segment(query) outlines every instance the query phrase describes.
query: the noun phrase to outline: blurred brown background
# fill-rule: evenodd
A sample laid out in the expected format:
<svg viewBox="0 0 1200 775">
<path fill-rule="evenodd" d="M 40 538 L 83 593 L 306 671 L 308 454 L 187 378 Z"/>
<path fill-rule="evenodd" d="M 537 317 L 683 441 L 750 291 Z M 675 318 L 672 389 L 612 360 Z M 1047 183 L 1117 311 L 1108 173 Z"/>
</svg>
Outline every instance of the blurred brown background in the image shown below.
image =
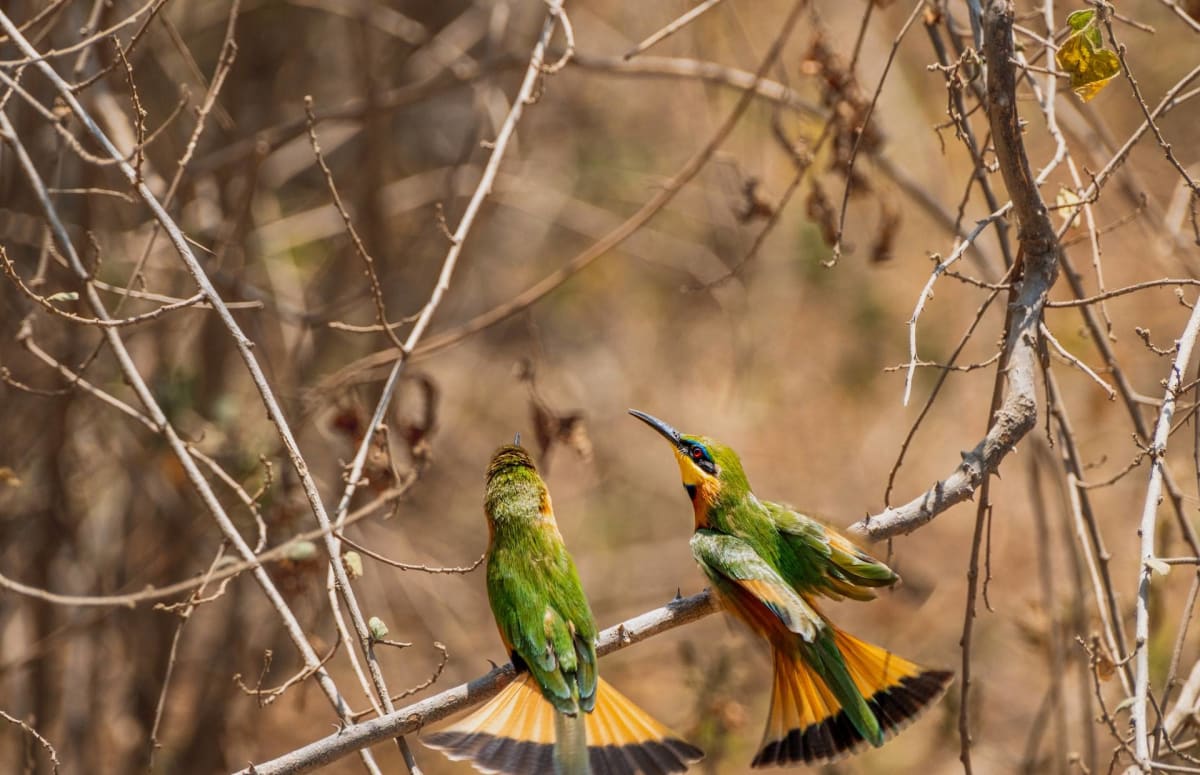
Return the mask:
<svg viewBox="0 0 1200 775">
<path fill-rule="evenodd" d="M 903 372 L 883 371 L 908 360 L 907 321 L 932 266 L 928 253 L 950 254 L 954 235 L 896 179 L 903 175 L 953 218 L 973 165 L 946 121 L 947 89 L 920 17 L 900 46 L 871 121 L 881 140 L 856 162 L 861 185 L 847 212 L 847 253 L 834 268 L 811 191 L 815 179 L 837 213 L 845 182 L 827 148 L 744 272 L 713 288 L 697 290 L 746 256 L 766 221 L 746 212 L 748 179 L 770 209 L 795 170 L 775 131 L 813 143 L 824 121 L 806 112 L 755 100 L 712 161 L 648 226 L 522 313 L 411 364 L 389 416 L 398 471 L 422 474 L 395 509 L 352 526 L 347 535 L 394 559 L 433 565 L 469 565 L 486 547 L 481 478 L 490 452 L 518 431 L 532 444 L 538 410 L 581 419 L 550 452 L 548 478 L 559 522 L 603 627 L 703 587 L 688 550 L 691 514 L 668 449 L 624 412 L 633 406 L 736 447 L 759 496 L 792 503 L 842 526 L 882 509 L 890 467 L 937 374 L 919 369 L 911 406 L 902 406 Z M 303 97 L 311 93 L 318 114 L 352 108 L 316 127 L 334 177 L 377 268 L 394 320 L 425 304 L 448 247 L 435 208 L 457 225 L 545 16 L 543 2 L 376 2 L 372 0 L 247 0 L 236 18 L 237 56 L 172 206 L 225 299 L 264 303 L 238 312 L 331 506 L 380 383 L 362 377 L 332 386 L 327 377 L 388 340 L 329 327 L 328 322 L 374 323 L 371 292 L 303 131 Z M 580 58 L 545 83 L 524 117 L 432 326 L 431 337 L 511 298 L 608 232 L 649 198 L 704 144 L 735 104 L 739 91 L 699 78 L 619 73 L 619 55 L 690 7 L 690 3 L 567 2 Z M 39 347 L 76 369 L 100 343 L 98 331 L 46 315 L 6 280 L 0 284 L 0 460 L 0 573 L 33 586 L 76 595 L 123 593 L 203 573 L 222 539 L 157 435 L 59 378 L 16 339 L 26 320 Z M 1043 419 L 994 482 L 988 599 L 975 624 L 973 714 L 976 772 L 1060 772 L 1052 715 L 1063 718 L 1063 750 L 1104 771 L 1114 744 L 1101 724 L 1080 644 L 1099 627 L 1087 574 L 1075 565 L 1074 525 Z M 58 606 L 0 592 L 0 708 L 29 721 L 56 746 L 66 772 L 143 772 L 177 617 L 152 608 Z M 152 771 L 209 774 L 272 757 L 334 731 L 335 716 L 310 681 L 261 709 L 233 681 L 255 685 L 267 648 L 275 655 L 263 686 L 275 686 L 302 666 L 258 588 L 244 575 L 184 626 Z M 253 493 L 265 480 L 260 455 L 274 464 L 263 506 L 271 546 L 315 526 L 229 337 L 212 313 L 190 308 L 123 332 L 142 372 L 178 428 Z M 604 659 L 604 675 L 644 707 L 708 750 L 703 772 L 744 773 L 760 737 L 770 690 L 765 648 L 725 617 L 712 617 Z M 364 610 L 413 647 L 380 655 L 393 692 L 425 681 L 448 647 L 446 671 L 420 698 L 479 675 L 506 658 L 492 623 L 481 576 L 403 572 L 368 560 L 356 588 Z M 874 603 L 827 606 L 844 628 L 929 665 L 957 669 L 974 509 L 962 505 L 878 553 L 891 556 L 905 583 Z M 228 2 L 167 2 L 129 57 L 149 129 L 162 125 L 187 89 L 187 106 L 146 149 L 146 177 L 159 192 L 174 173 L 222 46 Z M 1102 237 L 1106 287 L 1193 274 L 1197 257 L 1185 220 L 1168 212 L 1179 181 L 1149 137 L 1141 142 L 1095 208 L 1100 226 L 1130 219 Z M 986 431 L 994 367 L 951 375 L 900 469 L 891 501 L 905 502 L 948 473 Z M 729 0 L 640 58 L 683 57 L 753 73 L 791 4 Z M 56 201 L 103 280 L 122 286 L 151 234 L 146 209 L 108 195 L 58 193 Z M 1135 325 L 1168 348 L 1189 313 L 1166 287 L 1109 301 L 1114 347 L 1136 391 L 1160 399 L 1168 363 L 1141 344 Z M 1150 104 L 1196 64 L 1196 34 L 1161 2 L 1122 2 L 1121 13 L 1156 30 L 1116 26 Z M 866 5 L 815 2 L 768 76 L 819 108 L 826 93 L 814 41 L 848 63 Z M 1137 454 L 1127 412 L 1076 369 L 1052 361 L 1096 482 L 1120 472 Z M 958 772 L 957 691 L 889 745 L 826 768 L 835 773 Z M 1057 107 L 1076 163 L 1096 172 L 1143 119 L 1125 81 L 1084 106 L 1062 86 Z M 1137 574 L 1136 527 L 1147 478 L 1144 467 L 1093 493 L 1122 606 L 1131 613 Z M 27 280 L 46 257 L 42 215 L 7 146 L 0 153 L 0 240 Z M 45 177 L 61 188 L 122 187 L 113 171 L 82 162 L 19 96 L 4 106 Z M 946 360 L 986 292 L 943 277 L 917 328 L 921 358 Z M 270 566 L 320 654 L 334 643 L 321 548 L 315 558 Z M 856 75 L 871 96 L 911 4 L 881 3 L 870 18 Z M 1192 569 L 1181 566 L 1156 586 L 1155 677 L 1164 677 Z M 88 23 L 93 3 L 70 0 L 27 31 L 40 50 L 68 47 Z M 131 113 L 128 80 L 119 66 L 80 95 L 114 134 Z M 183 299 L 195 289 L 161 234 L 148 255 L 145 290 Z M 1200 113 L 1188 102 L 1159 122 L 1184 165 L 1195 164 Z M 0 771 L 49 770 L 18 728 L 0 727 Z M 1100 367 L 1074 309 L 1048 311 L 1048 326 L 1079 359 Z M 995 351 L 1003 322 L 1003 299 L 992 305 L 960 362 L 982 362 Z M 1196 491 L 1189 424 L 1168 456 L 1194 519 Z M 85 371 L 89 381 L 136 405 L 105 347 Z M 1024 101 L 1031 158 L 1039 170 L 1055 152 L 1035 102 Z M 82 64 L 76 52 L 51 61 L 79 81 L 113 60 L 104 40 Z M 1052 641 L 1069 660 L 1060 706 L 1046 709 Z M 341 654 L 328 667 L 356 710 L 369 705 Z M 39 293 L 79 290 L 76 282 L 51 258 Z M 141 4 L 97 2 L 95 30 L 114 24 Z M 1098 287 L 1086 239 L 1070 249 L 1089 289 Z M 425 773 L 469 772 L 416 744 Z M 15 0 L 4 11 L 21 24 L 47 4 Z M 965 208 L 966 229 L 989 211 L 975 187 Z M 991 229 L 977 243 L 992 269 L 1002 266 Z M 226 488 L 218 488 L 248 537 L 254 524 Z M 1163 507 L 1165 554 L 1185 554 Z M 394 745 L 374 749 L 385 771 L 402 771 Z M 1052 572 L 1050 608 L 1038 583 L 1041 549 Z M 1020 2 L 1021 22 L 1044 33 L 1039 8 Z M 29 93 L 53 107 L 47 82 L 27 74 Z M 1050 201 L 1071 178 L 1060 168 L 1042 190 Z M 1194 636 L 1182 655 L 1185 672 L 1200 655 Z M 965 7 L 949 4 L 958 29 L 968 31 Z M 362 772 L 352 756 L 327 771 Z M 974 257 L 958 269 L 983 277 Z M 402 438 L 416 427 L 417 455 Z"/>
</svg>

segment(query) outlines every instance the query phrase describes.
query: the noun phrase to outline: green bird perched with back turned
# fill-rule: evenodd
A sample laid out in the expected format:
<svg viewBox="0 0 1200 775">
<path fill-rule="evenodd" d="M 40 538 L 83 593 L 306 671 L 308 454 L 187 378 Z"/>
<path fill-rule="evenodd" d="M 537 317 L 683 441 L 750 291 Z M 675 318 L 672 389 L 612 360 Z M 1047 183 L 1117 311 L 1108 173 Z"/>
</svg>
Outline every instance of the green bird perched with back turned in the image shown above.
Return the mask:
<svg viewBox="0 0 1200 775">
<path fill-rule="evenodd" d="M 480 772 L 529 775 L 554 772 L 560 775 L 662 775 L 681 772 L 704 755 L 666 728 L 598 677 L 596 643 L 598 631 L 577 572 L 556 523 L 548 490 L 518 438 L 513 445 L 499 448 L 488 467 L 485 507 L 490 533 L 487 555 L 487 588 L 490 605 L 503 642 L 520 675 L 495 698 L 457 724 L 424 738 L 424 742 L 456 760 L 468 759 Z"/>
<path fill-rule="evenodd" d="M 736 452 L 709 438 L 681 434 L 666 423 L 640 411 L 629 411 L 671 442 L 694 512 L 695 532 L 691 540 L 692 552 L 724 607 L 772 645 L 775 673 L 768 726 L 752 767 L 834 761 L 868 743 L 878 747 L 942 697 L 954 674 L 947 671 L 927 670 L 840 630 L 818 609 L 813 598 L 871 600 L 874 588 L 893 586 L 899 576 L 830 527 L 782 505 L 759 500 L 752 492 Z"/>
</svg>

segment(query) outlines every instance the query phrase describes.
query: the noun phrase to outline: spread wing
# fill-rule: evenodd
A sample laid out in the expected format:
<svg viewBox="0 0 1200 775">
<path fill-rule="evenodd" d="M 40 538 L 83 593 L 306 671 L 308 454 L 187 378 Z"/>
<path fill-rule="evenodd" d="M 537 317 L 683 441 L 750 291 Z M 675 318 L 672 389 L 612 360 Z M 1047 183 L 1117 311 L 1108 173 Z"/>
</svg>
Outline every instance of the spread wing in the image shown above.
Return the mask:
<svg viewBox="0 0 1200 775">
<path fill-rule="evenodd" d="M 791 553 L 793 562 L 788 563 L 789 570 L 794 568 L 799 581 L 806 587 L 811 585 L 814 591 L 835 599 L 846 597 L 857 600 L 869 600 L 875 597 L 873 588 L 892 586 L 900 577 L 886 565 L 869 555 L 833 528 L 817 520 L 778 504 L 764 503 L 777 529 L 784 539 L 783 544 Z"/>
<path fill-rule="evenodd" d="M 758 554 L 750 544 L 739 538 L 702 529 L 696 532 L 691 539 L 691 546 L 694 557 L 717 587 L 733 591 L 732 600 L 743 609 L 739 613 L 754 625 L 754 612 L 738 602 L 747 597 L 761 604 L 790 631 L 811 643 L 825 624 L 820 616 L 772 566 Z"/>
</svg>

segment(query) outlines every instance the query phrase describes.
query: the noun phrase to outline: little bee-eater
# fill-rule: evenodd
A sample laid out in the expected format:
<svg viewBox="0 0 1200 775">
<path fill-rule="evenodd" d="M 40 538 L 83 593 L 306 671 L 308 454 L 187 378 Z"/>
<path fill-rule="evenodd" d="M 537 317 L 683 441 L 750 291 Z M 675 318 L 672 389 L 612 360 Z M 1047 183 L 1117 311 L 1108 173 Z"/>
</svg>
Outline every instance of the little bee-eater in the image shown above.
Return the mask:
<svg viewBox="0 0 1200 775">
<path fill-rule="evenodd" d="M 574 564 L 556 524 L 548 489 L 518 438 L 514 445 L 500 447 L 489 464 L 484 506 L 490 533 L 486 567 L 488 599 L 502 640 L 520 675 L 497 696 L 458 724 L 424 738 L 424 742 L 455 760 L 467 760 L 484 773 L 584 775 L 654 775 L 683 772 L 703 755 L 598 677 L 596 648 L 597 628 Z"/>
<path fill-rule="evenodd" d="M 874 598 L 873 588 L 893 585 L 899 577 L 884 564 L 866 554 L 834 529 L 783 505 L 759 500 L 752 492 L 736 452 L 709 438 L 682 434 L 663 421 L 633 409 L 629 411 L 672 443 L 686 491 L 694 507 L 695 532 L 691 540 L 692 553 L 726 609 L 772 645 L 774 665 L 773 693 L 767 728 L 752 767 L 833 761 L 869 743 L 877 748 L 939 699 L 954 676 L 950 672 L 925 669 L 838 629 L 816 606 L 816 596 L 864 601 Z"/>
</svg>

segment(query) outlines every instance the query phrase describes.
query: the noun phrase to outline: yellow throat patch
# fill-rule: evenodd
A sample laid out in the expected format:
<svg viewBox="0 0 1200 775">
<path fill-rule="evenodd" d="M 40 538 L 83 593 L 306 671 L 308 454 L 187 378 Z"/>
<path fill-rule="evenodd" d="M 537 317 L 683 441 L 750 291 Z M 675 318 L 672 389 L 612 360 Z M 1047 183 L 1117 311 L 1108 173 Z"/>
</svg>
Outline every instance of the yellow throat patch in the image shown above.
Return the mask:
<svg viewBox="0 0 1200 775">
<path fill-rule="evenodd" d="M 715 502 L 720 491 L 720 483 L 718 478 L 702 470 L 688 457 L 679 450 L 675 450 L 676 459 L 679 466 L 683 485 L 691 492 L 694 509 L 695 523 L 697 529 L 708 526 L 707 512 L 709 507 Z"/>
</svg>

